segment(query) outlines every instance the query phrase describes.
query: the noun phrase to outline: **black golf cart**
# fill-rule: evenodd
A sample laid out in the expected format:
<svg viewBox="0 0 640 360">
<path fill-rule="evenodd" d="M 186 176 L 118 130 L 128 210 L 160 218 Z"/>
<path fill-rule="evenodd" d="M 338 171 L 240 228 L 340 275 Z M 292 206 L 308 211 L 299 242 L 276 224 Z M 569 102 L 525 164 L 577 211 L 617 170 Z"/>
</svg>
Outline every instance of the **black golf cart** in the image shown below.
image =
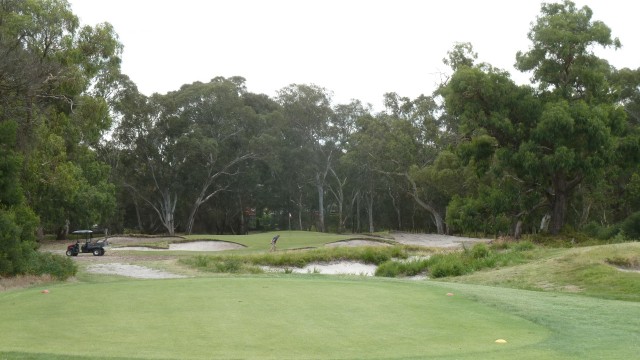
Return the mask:
<svg viewBox="0 0 640 360">
<path fill-rule="evenodd" d="M 93 253 L 94 256 L 100 256 L 104 255 L 105 251 L 104 247 L 108 245 L 108 241 L 105 239 L 94 242 L 92 237 L 93 231 L 91 230 L 77 230 L 71 233 L 72 234 L 77 235 L 75 244 L 68 245 L 66 253 L 67 256 L 76 256 L 80 253 Z M 82 245 L 79 237 L 84 237 L 84 242 Z"/>
</svg>

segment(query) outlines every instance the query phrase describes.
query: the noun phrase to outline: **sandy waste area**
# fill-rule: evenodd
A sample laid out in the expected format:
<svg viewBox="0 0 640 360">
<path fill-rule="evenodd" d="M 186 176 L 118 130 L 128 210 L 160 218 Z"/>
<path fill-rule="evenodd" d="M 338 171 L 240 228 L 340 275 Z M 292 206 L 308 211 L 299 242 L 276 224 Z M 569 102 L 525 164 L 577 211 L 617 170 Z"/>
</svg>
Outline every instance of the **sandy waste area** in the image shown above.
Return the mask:
<svg viewBox="0 0 640 360">
<path fill-rule="evenodd" d="M 167 251 L 166 249 L 155 249 L 143 246 L 135 246 L 149 241 L 149 239 L 124 237 L 114 237 L 109 239 L 110 244 L 129 245 L 125 247 L 107 247 L 107 256 L 99 258 L 109 261 L 88 265 L 87 271 L 94 274 L 117 275 L 142 279 L 159 279 L 182 278 L 186 276 L 138 265 L 128 264 L 123 262 L 129 259 L 125 256 L 119 256 L 124 251 L 130 250 L 141 251 L 154 251 L 158 252 Z M 347 275 L 374 276 L 377 266 L 355 262 L 342 261 L 328 264 L 324 263 L 310 264 L 303 268 L 288 268 L 262 267 L 266 272 L 282 272 L 289 271 L 302 274 L 316 273 L 334 275 L 342 274 Z M 398 232 L 391 234 L 396 242 L 404 244 L 443 248 L 458 248 L 464 246 L 470 246 L 478 242 L 488 242 L 490 239 L 480 239 L 431 234 L 415 234 Z M 222 251 L 240 249 L 244 246 L 235 243 L 222 241 L 193 241 L 195 242 L 171 243 L 168 250 L 181 251 Z M 390 243 L 368 240 L 349 240 L 327 244 L 328 247 L 345 246 L 353 247 L 360 246 L 390 246 Z M 53 249 L 46 249 L 46 251 L 65 253 L 64 251 Z M 175 237 L 161 240 L 175 241 Z M 424 279 L 424 276 L 416 279 Z"/>
<path fill-rule="evenodd" d="M 87 272 L 91 273 L 109 275 L 118 275 L 135 278 L 146 279 L 157 279 L 180 278 L 185 278 L 186 276 L 171 273 L 164 271 L 152 269 L 144 266 L 118 263 L 106 263 L 102 264 L 95 264 L 87 266 Z"/>
</svg>

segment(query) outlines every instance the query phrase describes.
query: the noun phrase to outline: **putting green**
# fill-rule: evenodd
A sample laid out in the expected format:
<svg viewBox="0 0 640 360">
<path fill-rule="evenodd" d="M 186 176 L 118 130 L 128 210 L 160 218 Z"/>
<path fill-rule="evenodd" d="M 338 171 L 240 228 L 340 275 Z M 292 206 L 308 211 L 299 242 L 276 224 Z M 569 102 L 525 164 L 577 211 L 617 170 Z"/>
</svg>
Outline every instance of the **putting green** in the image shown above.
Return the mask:
<svg viewBox="0 0 640 360">
<path fill-rule="evenodd" d="M 47 288 L 49 293 L 45 294 L 38 288 L 0 293 L 0 349 L 3 359 L 34 354 L 36 359 L 59 356 L 146 358 L 151 359 L 210 359 L 214 358 L 305 359 L 511 358 L 520 353 L 519 359 L 550 356 L 543 348 L 535 346 L 550 335 L 548 330 L 527 320 L 479 303 L 461 293 L 450 296 L 441 286 L 431 286 L 427 283 L 380 279 L 356 280 L 318 276 L 293 276 L 273 277 L 252 277 L 206 278 L 130 281 L 87 284 L 64 284 Z M 496 344 L 495 339 L 506 339 L 508 344 Z"/>
</svg>

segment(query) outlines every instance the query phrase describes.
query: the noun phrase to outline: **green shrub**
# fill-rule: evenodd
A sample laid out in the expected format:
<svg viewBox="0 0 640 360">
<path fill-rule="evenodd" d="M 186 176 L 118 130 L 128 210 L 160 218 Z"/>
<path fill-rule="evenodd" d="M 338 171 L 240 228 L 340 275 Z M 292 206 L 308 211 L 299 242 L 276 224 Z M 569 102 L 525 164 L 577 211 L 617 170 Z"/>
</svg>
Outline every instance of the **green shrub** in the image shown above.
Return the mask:
<svg viewBox="0 0 640 360">
<path fill-rule="evenodd" d="M 470 252 L 470 256 L 475 259 L 480 259 L 488 257 L 490 255 L 490 251 L 488 246 L 486 244 L 482 243 L 476 243 L 472 248 Z"/>
<path fill-rule="evenodd" d="M 535 249 L 535 243 L 534 245 L 531 241 L 525 240 L 523 241 L 519 241 L 514 244 L 512 248 L 515 251 L 526 251 Z"/>
<path fill-rule="evenodd" d="M 621 224 L 621 229 L 624 233 L 627 239 L 640 240 L 640 212 L 635 212 L 625 219 Z"/>
<path fill-rule="evenodd" d="M 603 240 L 608 240 L 613 238 L 618 235 L 621 230 L 620 225 L 607 226 L 603 226 L 596 222 L 592 221 L 585 225 L 582 230 L 584 234 L 596 239 Z"/>
<path fill-rule="evenodd" d="M 375 273 L 375 276 L 384 277 L 395 277 L 399 276 L 400 272 L 400 263 L 396 261 L 386 261 L 378 266 Z"/>
<path fill-rule="evenodd" d="M 49 253 L 34 253 L 32 257 L 29 260 L 28 269 L 28 273 L 34 275 L 42 275 L 47 274 L 59 280 L 65 280 L 73 276 L 77 273 L 77 266 L 71 259 L 65 256 L 62 256 Z"/>
<path fill-rule="evenodd" d="M 361 260 L 368 264 L 381 264 L 389 260 L 390 260 L 391 256 L 388 252 L 380 251 L 380 248 L 370 247 L 366 247 L 362 254 Z"/>
<path fill-rule="evenodd" d="M 433 265 L 430 269 L 430 275 L 434 278 L 438 278 L 452 276 L 459 276 L 463 275 L 467 272 L 463 263 L 459 261 L 452 261 L 440 262 Z"/>
<path fill-rule="evenodd" d="M 216 272 L 225 273 L 238 273 L 242 267 L 242 263 L 240 259 L 235 257 L 229 257 L 221 261 L 215 263 Z"/>
<path fill-rule="evenodd" d="M 607 258 L 605 261 L 610 264 L 615 266 L 627 268 L 635 268 L 639 266 L 640 262 L 637 256 L 628 257 L 616 256 L 611 258 Z"/>
<path fill-rule="evenodd" d="M 452 276 L 459 276 L 470 272 L 464 262 L 465 257 L 464 253 L 451 253 L 449 254 L 434 255 L 427 261 L 428 267 L 428 271 L 431 277 L 438 278 Z"/>
<path fill-rule="evenodd" d="M 416 261 L 403 262 L 391 260 L 383 263 L 379 265 L 375 272 L 375 276 L 386 277 L 396 277 L 415 276 L 420 274 L 426 271 L 428 266 L 428 262 L 426 260 Z"/>
</svg>

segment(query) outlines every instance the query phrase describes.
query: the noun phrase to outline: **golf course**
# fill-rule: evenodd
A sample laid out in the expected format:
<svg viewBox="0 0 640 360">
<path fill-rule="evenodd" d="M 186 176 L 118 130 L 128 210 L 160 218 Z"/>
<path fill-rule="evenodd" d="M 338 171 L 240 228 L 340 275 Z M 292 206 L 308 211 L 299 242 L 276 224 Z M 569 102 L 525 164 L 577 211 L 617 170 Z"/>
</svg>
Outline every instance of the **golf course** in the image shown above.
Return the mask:
<svg viewBox="0 0 640 360">
<path fill-rule="evenodd" d="M 104 256 L 96 257 L 86 254 L 74 258 L 79 273 L 72 279 L 6 289 L 0 293 L 0 359 L 514 359 L 634 359 L 640 351 L 640 304 L 637 295 L 630 295 L 630 301 L 615 300 L 624 296 L 603 292 L 601 297 L 589 283 L 544 290 L 536 289 L 517 278 L 519 274 L 542 272 L 537 266 L 552 267 L 572 260 L 580 267 L 592 265 L 590 272 L 623 278 L 624 284 L 640 284 L 640 274 L 632 271 L 596 270 L 601 264 L 593 255 L 638 257 L 640 250 L 636 243 L 608 245 L 592 251 L 595 247 L 560 249 L 532 249 L 529 261 L 514 266 L 483 270 L 464 276 L 432 279 L 428 276 L 392 278 L 356 275 L 328 275 L 314 271 L 300 274 L 287 271 L 213 271 L 206 268 L 205 259 L 251 259 L 254 263 L 269 260 L 319 253 L 348 259 L 347 253 L 379 257 L 401 246 L 402 254 L 430 254 L 465 251 L 395 244 L 393 236 L 358 238 L 366 246 L 327 246 L 355 241 L 353 236 L 300 232 L 283 232 L 276 253 L 269 253 L 269 240 L 275 233 L 258 234 L 242 237 L 216 236 L 175 239 L 145 239 L 118 243 L 116 237 Z M 89 270 L 99 264 L 129 265 L 175 275 L 156 278 L 132 277 L 125 274 L 103 274 Z M 242 246 L 239 250 L 211 251 L 170 251 L 167 243 L 188 243 L 196 240 L 203 242 L 231 241 Z M 55 243 L 40 251 L 57 251 L 66 245 Z M 548 283 L 556 281 L 551 271 L 542 273 Z M 154 244 L 158 244 L 154 251 L 140 249 Z"/>
</svg>

